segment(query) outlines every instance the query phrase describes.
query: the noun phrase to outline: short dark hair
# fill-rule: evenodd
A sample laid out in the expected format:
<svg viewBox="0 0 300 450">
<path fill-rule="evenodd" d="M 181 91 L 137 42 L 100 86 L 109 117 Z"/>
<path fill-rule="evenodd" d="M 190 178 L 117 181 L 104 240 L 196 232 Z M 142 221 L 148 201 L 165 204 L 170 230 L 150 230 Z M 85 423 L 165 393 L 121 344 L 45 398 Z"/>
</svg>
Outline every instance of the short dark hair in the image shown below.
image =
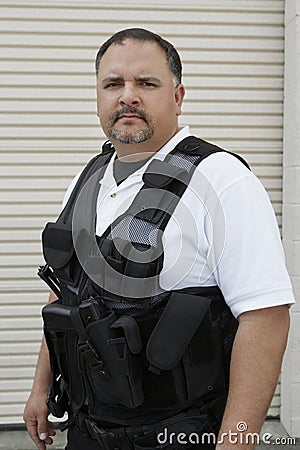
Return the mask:
<svg viewBox="0 0 300 450">
<path fill-rule="evenodd" d="M 125 29 L 118 32 L 111 36 L 100 48 L 97 54 L 95 64 L 96 74 L 98 77 L 99 65 L 102 57 L 107 50 L 111 45 L 121 45 L 128 39 L 134 40 L 142 42 L 156 42 L 161 48 L 164 52 L 167 60 L 168 66 L 173 76 L 176 85 L 181 84 L 182 72 L 182 66 L 180 57 L 177 51 L 171 43 L 164 39 L 160 36 L 148 30 L 140 28 L 132 28 L 128 29 Z"/>
</svg>

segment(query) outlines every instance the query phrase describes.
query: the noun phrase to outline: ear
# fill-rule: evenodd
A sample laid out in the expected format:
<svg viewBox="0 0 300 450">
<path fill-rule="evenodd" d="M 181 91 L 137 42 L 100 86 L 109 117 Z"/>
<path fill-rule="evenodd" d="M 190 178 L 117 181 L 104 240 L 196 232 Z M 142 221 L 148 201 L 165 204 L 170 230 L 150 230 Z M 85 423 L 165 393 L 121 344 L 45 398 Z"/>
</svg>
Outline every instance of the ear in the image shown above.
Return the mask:
<svg viewBox="0 0 300 450">
<path fill-rule="evenodd" d="M 96 84 L 96 108 L 97 108 L 96 113 L 99 119 L 100 116 L 99 113 L 99 106 L 98 91 L 98 84 Z"/>
<path fill-rule="evenodd" d="M 176 114 L 177 116 L 181 115 L 182 111 L 181 106 L 182 108 L 182 104 L 184 97 L 185 93 L 185 89 L 183 85 L 181 84 L 179 84 L 179 85 L 175 87 L 175 94 L 176 110 Z"/>
</svg>

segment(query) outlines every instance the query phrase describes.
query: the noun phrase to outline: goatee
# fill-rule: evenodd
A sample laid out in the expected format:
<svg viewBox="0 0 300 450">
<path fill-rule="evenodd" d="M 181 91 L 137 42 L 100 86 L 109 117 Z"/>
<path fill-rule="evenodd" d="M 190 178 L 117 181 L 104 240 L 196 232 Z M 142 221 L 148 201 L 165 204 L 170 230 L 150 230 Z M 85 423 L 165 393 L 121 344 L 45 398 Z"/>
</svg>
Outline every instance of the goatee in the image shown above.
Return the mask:
<svg viewBox="0 0 300 450">
<path fill-rule="evenodd" d="M 108 134 L 107 132 L 108 137 L 116 140 L 121 143 L 128 144 L 134 144 L 141 143 L 148 140 L 153 136 L 154 132 L 154 125 L 152 121 L 143 110 L 136 108 L 122 108 L 110 116 L 109 121 Z M 137 129 L 135 127 L 125 126 L 119 130 L 114 127 L 114 125 L 122 115 L 126 114 L 131 114 L 136 116 L 144 120 L 145 124 L 145 128 Z"/>
</svg>

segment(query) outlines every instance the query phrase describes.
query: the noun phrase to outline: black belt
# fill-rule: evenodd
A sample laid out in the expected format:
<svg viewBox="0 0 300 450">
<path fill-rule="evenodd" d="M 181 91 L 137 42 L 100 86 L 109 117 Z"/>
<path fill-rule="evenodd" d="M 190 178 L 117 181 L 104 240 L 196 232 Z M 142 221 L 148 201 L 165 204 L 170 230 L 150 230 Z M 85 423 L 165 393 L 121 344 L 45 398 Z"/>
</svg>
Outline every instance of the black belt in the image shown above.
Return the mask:
<svg viewBox="0 0 300 450">
<path fill-rule="evenodd" d="M 102 448 L 108 450 L 141 450 L 162 449 L 166 448 L 171 449 L 186 449 L 194 447 L 189 441 L 185 446 L 177 441 L 176 435 L 180 433 L 185 433 L 188 437 L 190 433 L 197 434 L 200 438 L 202 434 L 212 432 L 216 424 L 212 424 L 208 408 L 193 408 L 161 421 L 148 425 L 126 426 L 120 427 L 104 428 L 96 422 L 83 413 L 78 413 L 74 419 L 74 423 L 82 434 L 96 440 L 101 444 Z M 157 438 L 158 433 L 162 433 L 166 429 L 169 438 L 173 432 L 172 439 L 160 444 Z"/>
</svg>

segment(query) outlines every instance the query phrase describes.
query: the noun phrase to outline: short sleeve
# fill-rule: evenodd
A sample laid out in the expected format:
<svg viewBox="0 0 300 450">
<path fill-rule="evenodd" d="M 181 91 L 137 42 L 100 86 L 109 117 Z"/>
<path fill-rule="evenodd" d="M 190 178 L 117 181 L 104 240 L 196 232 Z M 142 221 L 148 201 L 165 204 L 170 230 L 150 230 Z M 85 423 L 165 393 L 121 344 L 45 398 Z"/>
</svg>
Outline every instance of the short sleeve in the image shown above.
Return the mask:
<svg viewBox="0 0 300 450">
<path fill-rule="evenodd" d="M 65 193 L 62 204 L 62 209 L 65 207 L 75 186 L 84 168 L 82 168 L 82 170 L 74 177 L 69 186 L 66 192 Z"/>
<path fill-rule="evenodd" d="M 238 180 L 218 195 L 224 212 L 225 236 L 223 251 L 214 275 L 227 303 L 236 317 L 246 311 L 281 305 L 294 303 L 294 299 L 290 279 L 285 264 L 284 254 L 276 218 L 268 195 L 261 183 L 253 174 L 248 175 Z"/>
</svg>

